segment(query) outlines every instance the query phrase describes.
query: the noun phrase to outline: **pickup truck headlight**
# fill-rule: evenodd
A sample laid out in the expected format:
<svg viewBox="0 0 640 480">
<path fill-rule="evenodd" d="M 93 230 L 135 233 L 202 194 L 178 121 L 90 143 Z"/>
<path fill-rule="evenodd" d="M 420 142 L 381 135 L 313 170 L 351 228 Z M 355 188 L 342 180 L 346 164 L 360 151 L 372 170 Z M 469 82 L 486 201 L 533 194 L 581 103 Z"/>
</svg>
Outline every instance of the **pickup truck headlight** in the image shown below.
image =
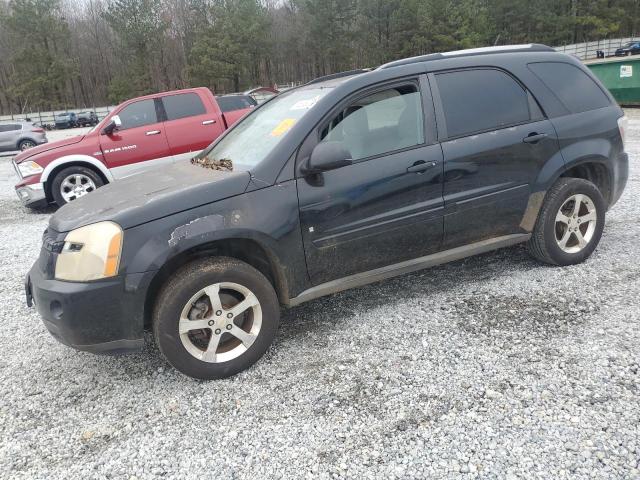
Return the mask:
<svg viewBox="0 0 640 480">
<path fill-rule="evenodd" d="M 122 246 L 123 232 L 120 226 L 112 222 L 106 221 L 89 225 L 73 230 L 66 235 L 62 251 L 58 256 L 55 268 L 55 278 L 59 280 L 75 281 L 82 282 L 117 276 Z"/>
<path fill-rule="evenodd" d="M 17 166 L 22 176 L 25 177 L 41 173 L 43 172 L 43 168 L 40 165 L 33 161 L 28 161 L 17 164 Z"/>
</svg>

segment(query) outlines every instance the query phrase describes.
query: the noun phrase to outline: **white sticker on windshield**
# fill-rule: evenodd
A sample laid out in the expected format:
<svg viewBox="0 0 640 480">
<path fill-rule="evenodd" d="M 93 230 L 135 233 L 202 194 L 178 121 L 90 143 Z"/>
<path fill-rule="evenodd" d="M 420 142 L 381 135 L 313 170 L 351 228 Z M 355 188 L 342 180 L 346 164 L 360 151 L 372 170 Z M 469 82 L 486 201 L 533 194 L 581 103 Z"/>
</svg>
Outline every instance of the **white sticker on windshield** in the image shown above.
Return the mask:
<svg viewBox="0 0 640 480">
<path fill-rule="evenodd" d="M 311 108 L 316 104 L 320 97 L 321 96 L 317 96 L 307 100 L 301 100 L 295 103 L 290 109 L 291 110 L 306 110 Z"/>
</svg>

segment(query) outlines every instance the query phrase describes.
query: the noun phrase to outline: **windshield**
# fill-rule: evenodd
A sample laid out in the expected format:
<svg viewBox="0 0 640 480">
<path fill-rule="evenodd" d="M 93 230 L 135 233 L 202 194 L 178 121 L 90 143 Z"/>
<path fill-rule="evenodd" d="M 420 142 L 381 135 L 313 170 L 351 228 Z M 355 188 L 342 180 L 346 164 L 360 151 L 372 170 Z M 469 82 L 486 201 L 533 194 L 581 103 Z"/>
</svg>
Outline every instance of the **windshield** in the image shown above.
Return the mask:
<svg viewBox="0 0 640 480">
<path fill-rule="evenodd" d="M 226 165 L 231 162 L 233 170 L 249 170 L 261 162 L 286 136 L 289 131 L 317 102 L 321 98 L 329 92 L 330 88 L 326 87 L 317 87 L 293 90 L 282 94 L 273 99 L 238 123 L 232 130 L 213 147 L 208 148 L 195 158 L 192 162 L 215 168 L 220 164 Z"/>
</svg>

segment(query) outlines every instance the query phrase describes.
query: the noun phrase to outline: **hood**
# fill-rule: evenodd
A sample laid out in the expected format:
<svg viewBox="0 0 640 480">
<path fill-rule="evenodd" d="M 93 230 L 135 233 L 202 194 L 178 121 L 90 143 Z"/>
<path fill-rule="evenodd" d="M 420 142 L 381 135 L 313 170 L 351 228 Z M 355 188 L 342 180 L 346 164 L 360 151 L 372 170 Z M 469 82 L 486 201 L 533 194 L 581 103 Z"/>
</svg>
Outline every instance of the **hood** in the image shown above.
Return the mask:
<svg viewBox="0 0 640 480">
<path fill-rule="evenodd" d="M 78 143 L 84 139 L 86 135 L 80 135 L 52 142 L 47 143 L 31 148 L 22 152 L 15 157 L 14 160 L 17 164 L 21 162 L 36 155 L 55 149 L 71 145 Z"/>
<path fill-rule="evenodd" d="M 62 207 L 52 216 L 49 223 L 52 229 L 59 232 L 66 232 L 85 225 L 107 220 L 116 222 L 125 229 L 182 211 L 243 193 L 250 182 L 250 172 L 224 172 L 200 167 L 187 161 L 166 167 L 150 170 L 118 180 Z"/>
</svg>

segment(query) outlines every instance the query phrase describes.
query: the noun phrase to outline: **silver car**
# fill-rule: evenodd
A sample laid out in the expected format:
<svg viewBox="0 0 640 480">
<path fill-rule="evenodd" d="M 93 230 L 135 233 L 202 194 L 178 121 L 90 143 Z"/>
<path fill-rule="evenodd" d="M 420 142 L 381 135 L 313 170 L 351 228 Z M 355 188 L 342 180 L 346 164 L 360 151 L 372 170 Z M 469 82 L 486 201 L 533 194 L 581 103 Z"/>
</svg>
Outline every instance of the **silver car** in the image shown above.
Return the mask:
<svg viewBox="0 0 640 480">
<path fill-rule="evenodd" d="M 14 151 L 18 150 L 22 151 L 47 142 L 45 130 L 32 122 L 19 121 L 8 123 L 4 123 L 0 124 L 0 151 Z"/>
</svg>

